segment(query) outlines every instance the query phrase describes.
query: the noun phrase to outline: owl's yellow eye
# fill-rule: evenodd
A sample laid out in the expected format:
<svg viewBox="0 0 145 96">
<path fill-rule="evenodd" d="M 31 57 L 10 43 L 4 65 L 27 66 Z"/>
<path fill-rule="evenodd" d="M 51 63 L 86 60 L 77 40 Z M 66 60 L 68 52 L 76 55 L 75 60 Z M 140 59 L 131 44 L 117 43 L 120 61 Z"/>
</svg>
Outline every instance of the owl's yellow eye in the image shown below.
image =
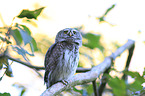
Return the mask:
<svg viewBox="0 0 145 96">
<path fill-rule="evenodd" d="M 73 31 L 74 34 L 77 34 L 75 33 L 77 32 Z"/>
<path fill-rule="evenodd" d="M 64 30 L 64 34 L 67 34 L 68 33 L 67 29 L 65 32 Z"/>
</svg>

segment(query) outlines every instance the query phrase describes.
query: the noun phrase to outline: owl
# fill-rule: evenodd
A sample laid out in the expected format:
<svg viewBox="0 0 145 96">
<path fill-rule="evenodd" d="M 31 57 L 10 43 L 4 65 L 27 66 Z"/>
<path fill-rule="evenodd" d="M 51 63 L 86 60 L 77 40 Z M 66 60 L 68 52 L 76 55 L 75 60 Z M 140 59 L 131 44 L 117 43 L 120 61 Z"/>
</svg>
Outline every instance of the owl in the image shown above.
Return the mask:
<svg viewBox="0 0 145 96">
<path fill-rule="evenodd" d="M 48 88 L 54 84 L 58 82 L 65 81 L 63 80 L 67 81 L 68 78 L 72 77 L 75 73 L 78 65 L 79 57 L 79 48 L 82 44 L 82 37 L 80 32 L 72 28 L 67 28 L 58 32 L 55 39 L 55 43 L 49 48 L 45 56 L 45 69 L 44 82 L 46 83 L 46 87 Z"/>
</svg>

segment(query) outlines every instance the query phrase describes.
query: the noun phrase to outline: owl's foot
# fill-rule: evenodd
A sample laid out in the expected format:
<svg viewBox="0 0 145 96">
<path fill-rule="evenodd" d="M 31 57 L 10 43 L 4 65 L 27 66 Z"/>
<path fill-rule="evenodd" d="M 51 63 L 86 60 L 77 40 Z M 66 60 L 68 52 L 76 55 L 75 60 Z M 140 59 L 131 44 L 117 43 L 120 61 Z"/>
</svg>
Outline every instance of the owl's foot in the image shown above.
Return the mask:
<svg viewBox="0 0 145 96">
<path fill-rule="evenodd" d="M 65 85 L 67 86 L 68 82 L 66 80 L 62 80 L 59 82 L 61 82 Z"/>
</svg>

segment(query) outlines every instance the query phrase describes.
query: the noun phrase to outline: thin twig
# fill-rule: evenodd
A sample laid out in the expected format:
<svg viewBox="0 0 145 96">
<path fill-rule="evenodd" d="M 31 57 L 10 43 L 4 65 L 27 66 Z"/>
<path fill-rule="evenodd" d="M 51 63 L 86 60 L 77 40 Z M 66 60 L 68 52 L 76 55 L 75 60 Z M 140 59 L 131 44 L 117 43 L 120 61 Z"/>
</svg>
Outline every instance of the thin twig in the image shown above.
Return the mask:
<svg viewBox="0 0 145 96">
<path fill-rule="evenodd" d="M 99 96 L 99 92 L 96 84 L 96 80 L 92 81 L 94 93 L 94 96 Z"/>
<path fill-rule="evenodd" d="M 109 72 L 110 66 L 103 74 L 101 82 L 101 85 L 99 87 L 99 95 L 97 96 L 102 96 L 102 94 L 105 88 L 107 81 L 107 76 L 106 78 L 105 74 L 109 74 Z"/>
</svg>

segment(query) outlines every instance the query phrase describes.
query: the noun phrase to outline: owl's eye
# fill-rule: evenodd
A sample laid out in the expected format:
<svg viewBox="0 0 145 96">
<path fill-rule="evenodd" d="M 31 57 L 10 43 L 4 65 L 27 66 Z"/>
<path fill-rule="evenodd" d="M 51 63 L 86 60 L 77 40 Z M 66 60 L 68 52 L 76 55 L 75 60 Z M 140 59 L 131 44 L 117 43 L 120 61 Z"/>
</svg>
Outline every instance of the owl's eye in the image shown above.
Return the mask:
<svg viewBox="0 0 145 96">
<path fill-rule="evenodd" d="M 74 34 L 77 34 L 75 33 L 77 32 L 73 31 Z"/>
<path fill-rule="evenodd" d="M 68 33 L 67 29 L 65 32 L 64 30 L 64 34 L 67 34 Z"/>
</svg>

